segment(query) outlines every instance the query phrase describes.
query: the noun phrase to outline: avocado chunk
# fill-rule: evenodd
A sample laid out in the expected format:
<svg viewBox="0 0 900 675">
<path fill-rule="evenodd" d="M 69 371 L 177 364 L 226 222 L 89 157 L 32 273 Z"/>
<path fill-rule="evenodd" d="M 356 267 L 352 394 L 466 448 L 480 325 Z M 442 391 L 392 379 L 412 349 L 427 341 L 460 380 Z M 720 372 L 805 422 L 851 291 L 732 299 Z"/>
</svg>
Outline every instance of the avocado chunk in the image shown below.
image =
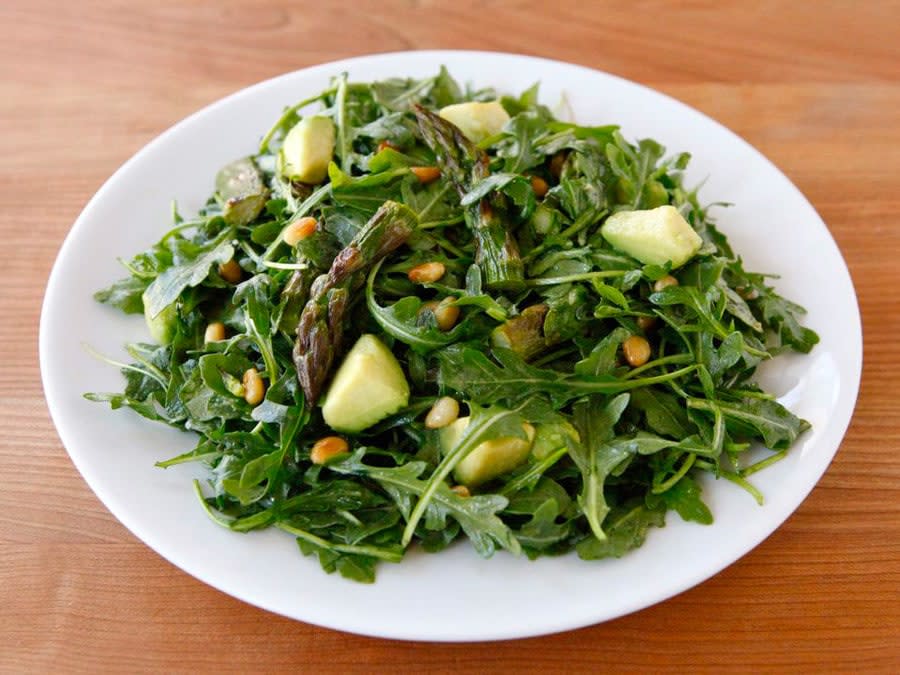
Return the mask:
<svg viewBox="0 0 900 675">
<path fill-rule="evenodd" d="M 483 442 L 474 448 L 454 469 L 454 477 L 460 483 L 470 487 L 475 487 L 510 471 L 520 465 L 528 458 L 535 435 L 535 428 L 526 422 L 523 427 L 527 438 L 503 437 Z M 439 431 L 440 445 L 445 453 L 453 449 L 459 442 L 469 423 L 470 417 L 464 416 Z"/>
<path fill-rule="evenodd" d="M 673 269 L 681 266 L 694 256 L 703 244 L 701 237 L 697 234 L 676 208 L 670 205 L 665 205 L 650 210 L 622 211 L 611 215 L 601 227 L 601 233 L 605 240 L 616 249 L 633 257 L 643 263 L 661 265 L 670 261 Z"/>
<path fill-rule="evenodd" d="M 228 224 L 240 226 L 245 225 L 256 219 L 264 207 L 268 197 L 268 191 L 263 183 L 263 176 L 251 158 L 243 158 L 227 165 L 218 172 L 215 183 L 217 200 L 222 204 L 223 217 Z"/>
<path fill-rule="evenodd" d="M 153 316 L 149 313 L 148 308 L 149 304 L 146 295 L 146 290 L 142 296 L 142 300 L 144 308 L 144 317 L 151 336 L 158 344 L 163 345 L 169 344 L 174 336 L 177 324 L 177 311 L 175 303 L 170 304 L 157 314 Z"/>
<path fill-rule="evenodd" d="M 323 419 L 333 430 L 349 433 L 357 433 L 375 424 L 408 404 L 410 393 L 409 385 L 399 363 L 390 350 L 375 336 L 367 334 L 360 337 L 345 357 L 333 379 L 322 406 Z"/>
<path fill-rule="evenodd" d="M 477 143 L 500 132 L 510 118 L 506 111 L 498 100 L 488 102 L 469 102 L 450 105 L 443 108 L 439 111 L 439 116 L 453 124 L 473 143 Z"/>
<path fill-rule="evenodd" d="M 310 184 L 319 184 L 326 178 L 328 166 L 332 159 L 335 146 L 335 126 L 329 118 L 321 116 L 309 116 L 300 120 L 287 134 L 278 155 L 278 170 L 281 175 L 289 180 Z"/>
</svg>

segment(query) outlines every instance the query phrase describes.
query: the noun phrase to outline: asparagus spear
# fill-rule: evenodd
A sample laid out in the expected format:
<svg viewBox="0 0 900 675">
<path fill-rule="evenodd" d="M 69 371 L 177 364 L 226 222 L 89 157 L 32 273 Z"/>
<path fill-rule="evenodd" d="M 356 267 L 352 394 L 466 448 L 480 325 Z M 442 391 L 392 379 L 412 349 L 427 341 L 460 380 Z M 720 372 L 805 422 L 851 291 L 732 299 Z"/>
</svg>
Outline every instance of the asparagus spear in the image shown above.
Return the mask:
<svg viewBox="0 0 900 675">
<path fill-rule="evenodd" d="M 466 209 L 465 220 L 475 239 L 476 247 L 476 263 L 481 268 L 487 288 L 494 290 L 521 290 L 524 286 L 524 269 L 517 244 L 500 215 L 505 207 L 505 196 L 494 193 Z M 419 105 L 415 105 L 414 110 L 420 131 L 426 143 L 436 155 L 442 174 L 448 178 L 462 197 L 478 182 L 490 174 L 488 156 L 464 136 L 455 125 Z"/>
<path fill-rule="evenodd" d="M 281 304 L 283 308 L 278 320 L 278 328 L 287 336 L 296 335 L 296 331 L 299 321 L 300 315 L 308 300 L 312 282 L 316 272 L 311 266 L 301 269 L 295 270 L 281 292 Z"/>
<path fill-rule="evenodd" d="M 515 352 L 526 361 L 530 360 L 544 351 L 551 341 L 544 335 L 543 328 L 545 318 L 549 309 L 546 304 L 537 304 L 525 308 L 521 314 L 508 320 L 492 331 L 491 341 L 494 346 L 509 349 Z"/>
<path fill-rule="evenodd" d="M 328 272 L 317 277 L 310 288 L 310 297 L 300 316 L 293 356 L 299 382 L 310 405 L 315 404 L 329 375 L 336 354 L 340 352 L 346 311 L 350 292 L 362 283 L 366 270 L 405 242 L 417 225 L 417 215 L 404 205 L 387 200 L 356 236 L 334 259 Z"/>
</svg>

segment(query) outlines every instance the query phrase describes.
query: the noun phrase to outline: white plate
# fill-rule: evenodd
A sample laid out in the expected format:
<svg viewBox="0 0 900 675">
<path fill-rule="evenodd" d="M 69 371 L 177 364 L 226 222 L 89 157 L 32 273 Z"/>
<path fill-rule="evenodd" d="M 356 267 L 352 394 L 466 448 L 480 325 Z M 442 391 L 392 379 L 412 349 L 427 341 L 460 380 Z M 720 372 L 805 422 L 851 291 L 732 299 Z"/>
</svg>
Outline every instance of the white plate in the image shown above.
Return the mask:
<svg viewBox="0 0 900 675">
<path fill-rule="evenodd" d="M 607 620 L 664 600 L 714 575 L 759 544 L 793 512 L 820 478 L 839 446 L 854 407 L 861 369 L 861 328 L 853 286 L 844 262 L 822 219 L 789 180 L 745 141 L 695 110 L 642 86 L 584 67 L 517 55 L 449 51 L 382 54 L 326 64 L 293 73 L 245 89 L 187 118 L 150 143 L 113 175 L 84 209 L 64 243 L 49 280 L 40 325 L 40 360 L 47 402 L 61 438 L 78 470 L 110 511 L 139 538 L 178 567 L 226 593 L 285 616 L 346 631 L 393 638 L 450 641 L 502 639 L 550 633 Z M 823 339 L 809 356 L 786 356 L 764 373 L 765 383 L 795 412 L 813 424 L 784 461 L 753 478 L 768 500 L 761 508 L 744 492 L 726 481 L 707 481 L 704 492 L 717 522 L 709 527 L 685 523 L 670 512 L 666 528 L 651 531 L 645 546 L 619 560 L 584 562 L 573 555 L 531 562 L 502 553 L 483 561 L 465 544 L 434 556 L 412 551 L 400 565 L 382 564 L 374 585 L 362 585 L 324 574 L 314 559 L 301 557 L 293 538 L 275 530 L 237 535 L 208 522 L 191 491 L 190 478 L 203 473 L 201 467 L 154 468 L 153 462 L 194 446 L 193 437 L 83 399 L 82 392 L 120 390 L 120 374 L 87 354 L 82 344 L 124 359 L 124 342 L 146 339 L 143 321 L 93 302 L 91 293 L 124 275 L 115 257 L 128 257 L 152 244 L 168 228 L 170 200 L 176 197 L 183 213 L 192 214 L 211 192 L 214 172 L 229 160 L 252 152 L 259 137 L 287 105 L 325 88 L 331 76 L 346 70 L 354 80 L 431 75 L 443 63 L 457 79 L 515 94 L 540 79 L 542 101 L 554 105 L 564 92 L 579 123 L 620 123 L 627 138 L 650 136 L 663 142 L 670 151 L 692 151 L 689 184 L 708 177 L 701 197 L 736 205 L 718 213 L 720 225 L 751 269 L 782 274 L 778 290 L 809 308 L 808 323 Z"/>
</svg>

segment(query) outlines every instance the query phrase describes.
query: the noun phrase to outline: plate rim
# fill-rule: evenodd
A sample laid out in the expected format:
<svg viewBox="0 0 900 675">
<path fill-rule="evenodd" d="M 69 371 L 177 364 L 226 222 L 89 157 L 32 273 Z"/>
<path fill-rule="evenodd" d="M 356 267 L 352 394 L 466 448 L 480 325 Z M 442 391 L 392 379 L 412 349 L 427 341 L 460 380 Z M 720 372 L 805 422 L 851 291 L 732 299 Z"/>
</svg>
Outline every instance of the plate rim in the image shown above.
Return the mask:
<svg viewBox="0 0 900 675">
<path fill-rule="evenodd" d="M 318 64 L 284 73 L 245 87 L 208 104 L 171 125 L 144 145 L 117 168 L 86 203 L 67 233 L 56 256 L 47 281 L 39 323 L 39 357 L 42 386 L 50 415 L 57 433 L 71 460 L 92 491 L 116 519 L 144 544 L 182 571 L 222 592 L 262 609 L 293 619 L 342 631 L 391 639 L 457 642 L 474 642 L 521 638 L 555 633 L 611 620 L 670 599 L 717 575 L 753 550 L 778 529 L 792 516 L 818 483 L 833 461 L 845 438 L 857 404 L 862 373 L 863 339 L 858 297 L 848 265 L 830 230 L 806 195 L 776 165 L 745 139 L 705 113 L 667 94 L 635 81 L 598 69 L 566 61 L 510 52 L 470 50 L 433 50 L 429 49 L 372 53 Z M 566 620 L 564 616 L 550 627 L 543 625 L 535 630 L 497 630 L 495 634 L 479 637 L 429 634 L 425 637 L 400 633 L 387 626 L 364 629 L 348 627 L 337 622 L 295 616 L 261 602 L 240 589 L 226 588 L 199 570 L 175 561 L 177 556 L 150 544 L 130 515 L 108 504 L 109 496 L 96 486 L 84 457 L 70 451 L 67 439 L 70 435 L 58 423 L 60 401 L 54 400 L 52 376 L 47 367 L 47 354 L 53 342 L 47 328 L 52 297 L 60 283 L 60 264 L 78 233 L 87 226 L 92 211 L 115 185 L 118 176 L 126 172 L 184 126 L 220 107 L 226 107 L 237 98 L 250 97 L 279 81 L 298 76 L 349 69 L 371 60 L 418 57 L 432 60 L 435 65 L 462 55 L 473 57 L 511 59 L 578 70 L 586 74 L 601 75 L 661 98 L 723 131 L 735 142 L 743 145 L 773 172 L 783 178 L 815 216 L 824 233 L 837 253 L 852 296 L 853 323 L 852 330 L 854 353 L 847 384 L 851 389 L 845 420 L 835 434 L 835 447 L 807 489 L 797 492 L 788 509 L 763 536 L 734 556 L 716 563 L 711 574 L 705 569 L 691 576 L 689 581 L 650 600 L 638 599 L 608 617 L 586 621 L 582 617 Z"/>
</svg>

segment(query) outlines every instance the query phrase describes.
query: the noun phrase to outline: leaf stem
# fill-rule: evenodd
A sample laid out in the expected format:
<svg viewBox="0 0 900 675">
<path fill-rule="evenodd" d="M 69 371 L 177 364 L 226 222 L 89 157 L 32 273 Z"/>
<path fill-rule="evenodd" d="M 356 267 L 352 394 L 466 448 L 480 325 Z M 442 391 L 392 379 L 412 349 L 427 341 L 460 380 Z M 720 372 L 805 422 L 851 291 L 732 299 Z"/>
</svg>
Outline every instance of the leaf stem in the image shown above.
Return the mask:
<svg viewBox="0 0 900 675">
<path fill-rule="evenodd" d="M 269 150 L 269 144 L 275 133 L 294 115 L 301 109 L 334 93 L 336 88 L 332 87 L 323 91 L 317 95 L 305 99 L 286 109 L 277 121 L 262 138 L 259 148 L 259 154 L 266 154 Z"/>
<path fill-rule="evenodd" d="M 368 556 L 391 562 L 400 562 L 403 557 L 403 551 L 399 549 L 362 545 L 350 545 L 331 542 L 306 531 L 292 526 L 283 522 L 276 522 L 274 526 L 280 529 L 321 548 L 345 554 Z"/>
<path fill-rule="evenodd" d="M 685 364 L 693 362 L 693 357 L 689 354 L 675 354 L 662 357 L 635 368 L 623 376 L 623 379 L 630 379 L 650 369 L 670 364 Z"/>
<path fill-rule="evenodd" d="M 746 477 L 764 469 L 780 461 L 785 458 L 787 454 L 787 450 L 782 450 L 741 470 L 739 475 Z"/>
<path fill-rule="evenodd" d="M 717 477 L 720 476 L 739 486 L 749 493 L 761 507 L 764 503 L 764 498 L 761 492 L 739 474 L 728 471 L 720 471 L 713 463 L 701 460 L 694 463 L 696 467 L 716 474 Z"/>
<path fill-rule="evenodd" d="M 348 129 L 346 105 L 347 77 L 347 73 L 342 73 L 338 81 L 335 105 L 336 109 L 336 119 L 338 131 L 338 148 L 341 161 L 341 168 L 346 174 L 350 173 L 352 166 L 352 160 L 350 130 Z"/>
<path fill-rule="evenodd" d="M 167 383 L 158 370 L 154 368 L 153 371 L 144 369 L 132 364 L 128 364 L 111 359 L 98 352 L 86 343 L 82 343 L 82 348 L 92 356 L 105 363 L 126 370 L 130 370 L 152 378 L 159 383 L 163 389 L 167 389 Z"/>
<path fill-rule="evenodd" d="M 696 456 L 694 453 L 688 453 L 680 468 L 671 477 L 664 481 L 653 486 L 651 490 L 652 494 L 661 494 L 672 488 L 691 468 L 695 464 Z"/>
<path fill-rule="evenodd" d="M 526 472 L 509 481 L 498 493 L 504 496 L 509 496 L 519 491 L 528 487 L 532 482 L 536 480 L 568 453 L 568 448 L 564 446 L 556 450 L 539 462 L 532 464 Z"/>
<path fill-rule="evenodd" d="M 628 272 L 623 270 L 602 270 L 598 271 L 569 275 L 558 277 L 550 277 L 533 279 L 529 279 L 525 282 L 527 286 L 542 286 L 563 284 L 578 281 L 584 281 L 599 278 L 603 278 L 623 276 Z"/>
</svg>

